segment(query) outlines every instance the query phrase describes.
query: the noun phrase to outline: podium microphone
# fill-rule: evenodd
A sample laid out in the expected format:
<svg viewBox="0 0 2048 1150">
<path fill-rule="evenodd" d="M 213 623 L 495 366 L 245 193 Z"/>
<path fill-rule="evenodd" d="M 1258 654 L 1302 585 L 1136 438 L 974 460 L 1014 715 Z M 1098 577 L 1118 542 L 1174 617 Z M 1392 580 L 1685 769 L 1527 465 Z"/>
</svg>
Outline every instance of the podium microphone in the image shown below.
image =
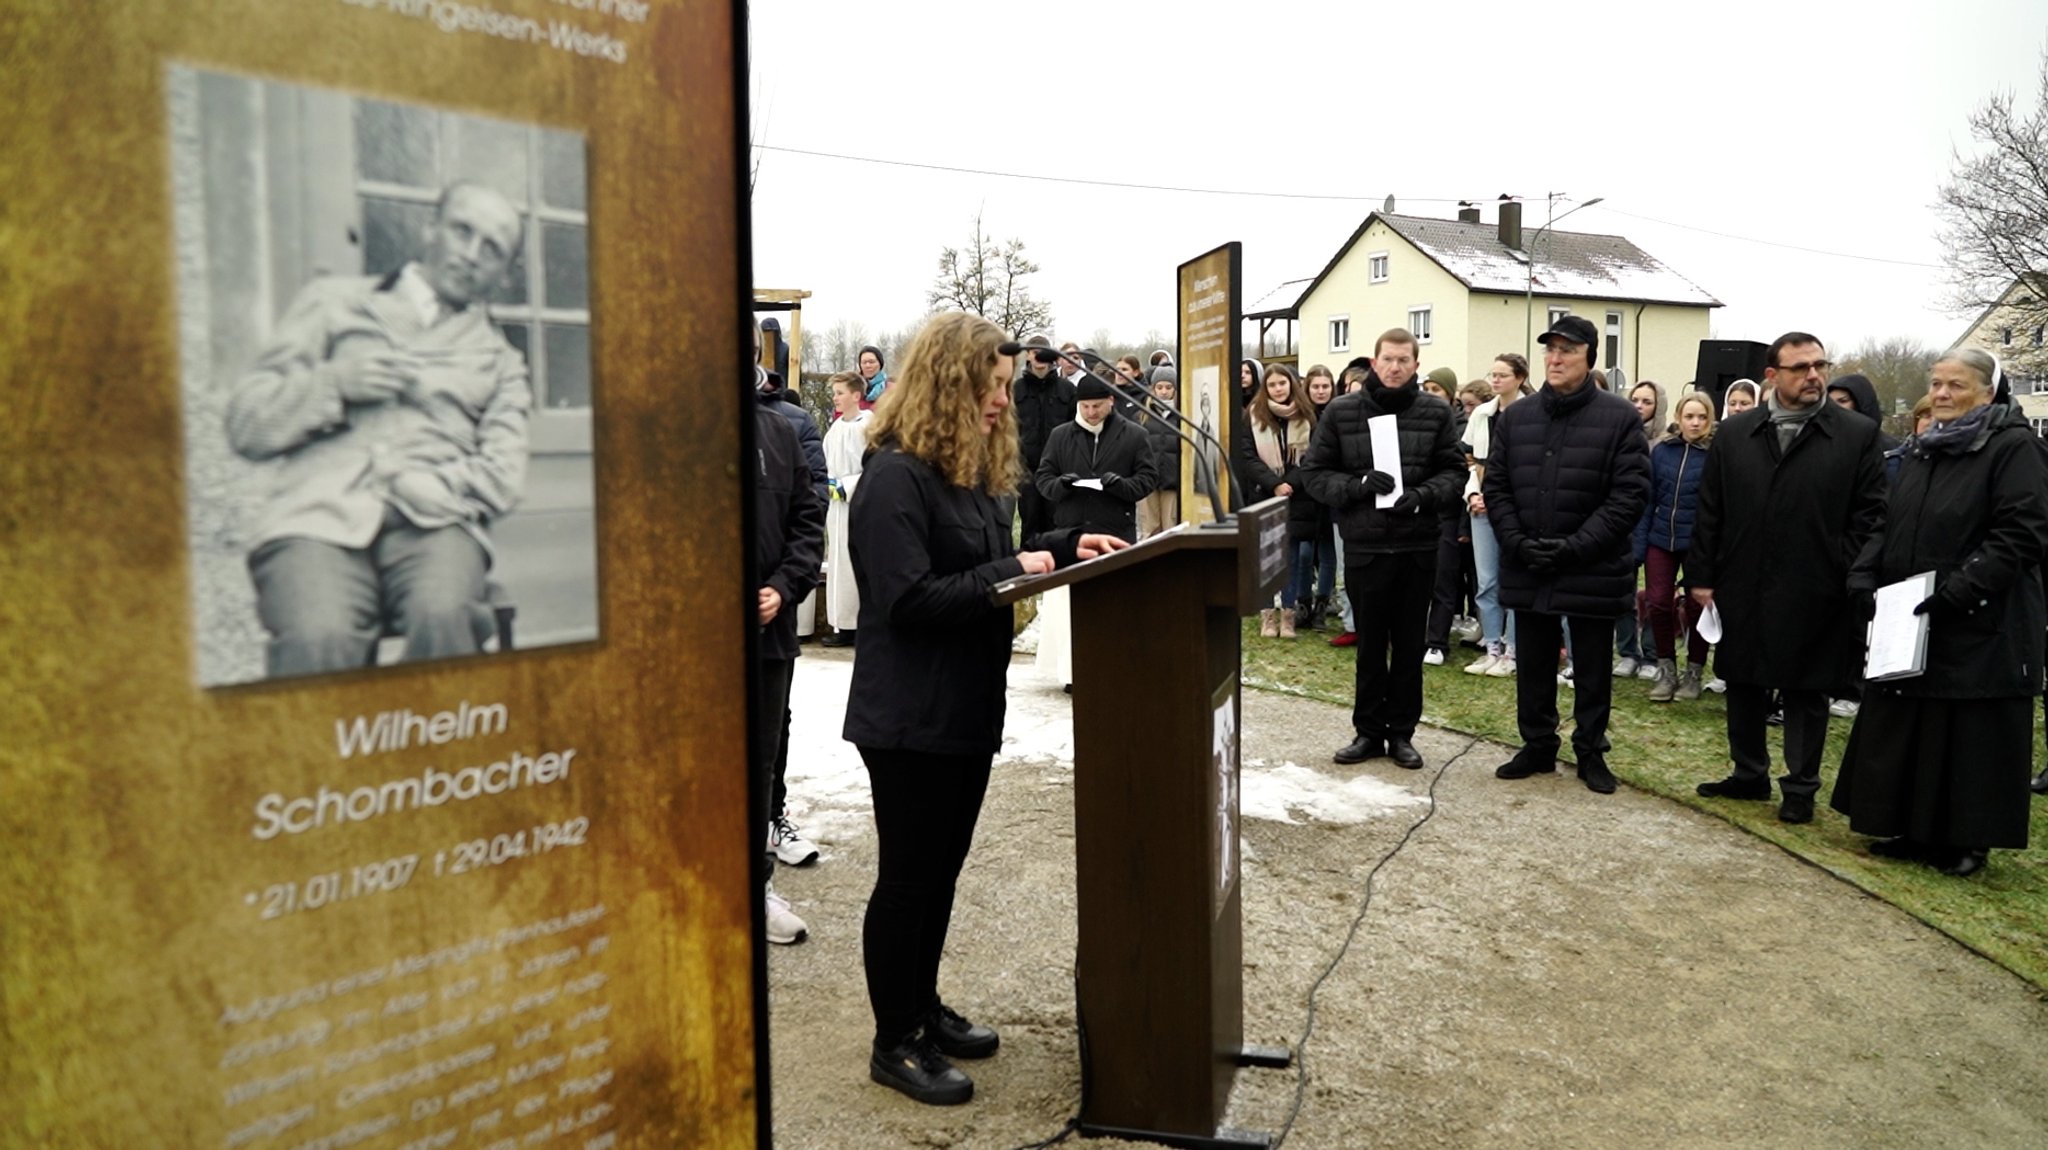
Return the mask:
<svg viewBox="0 0 2048 1150">
<path fill-rule="evenodd" d="M 1234 517 L 1226 513 L 1222 507 L 1214 465 L 1203 444 L 1192 437 L 1184 429 L 1191 428 L 1216 448 L 1216 458 L 1228 458 L 1228 452 L 1214 436 L 1189 423 L 1182 413 L 1165 405 L 1141 385 L 1134 394 L 1124 393 L 1125 397 L 1137 399 L 1142 409 L 1162 420 L 1175 435 L 1195 449 L 1194 460 L 1197 466 L 1198 479 L 1204 481 L 1214 520 L 1218 524 L 1231 522 Z M 1047 346 L 1027 345 L 1011 341 L 999 345 L 997 353 L 1014 357 L 1027 351 L 1037 356 L 1049 355 L 1069 363 L 1083 372 L 1092 374 L 1085 363 L 1061 350 Z"/>
</svg>

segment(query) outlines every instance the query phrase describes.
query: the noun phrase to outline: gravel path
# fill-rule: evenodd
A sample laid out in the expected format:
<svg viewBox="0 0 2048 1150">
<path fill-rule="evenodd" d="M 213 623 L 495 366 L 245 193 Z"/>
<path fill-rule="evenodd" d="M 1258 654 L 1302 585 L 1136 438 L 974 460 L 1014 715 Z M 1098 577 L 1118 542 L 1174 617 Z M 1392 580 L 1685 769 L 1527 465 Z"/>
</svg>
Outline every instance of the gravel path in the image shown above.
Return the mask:
<svg viewBox="0 0 2048 1150">
<path fill-rule="evenodd" d="M 1295 1147 L 2048 1146 L 2048 1001 L 2026 984 L 1890 907 L 1723 823 L 1637 791 L 1595 797 L 1570 777 L 1495 781 L 1505 749 L 1434 730 L 1417 737 L 1429 768 L 1407 773 L 1384 761 L 1333 767 L 1328 752 L 1348 739 L 1348 713 L 1323 703 L 1245 692 L 1244 889 L 1247 1041 L 1292 1045 L 1301 1037 L 1308 989 L 1339 954 L 1374 867 L 1430 809 L 1426 791 L 1436 781 L 1434 813 L 1381 869 L 1355 938 L 1320 991 L 1302 1105 L 1286 1144 Z M 786 1150 L 912 1146 L 1009 1148 L 1057 1134 L 1079 1101 L 1072 987 L 1074 928 L 1070 739 L 1066 696 L 1013 667 L 1010 735 L 963 878 L 941 987 L 949 1002 L 1004 1033 L 998 1057 L 966 1065 L 979 1091 L 966 1107 L 927 1109 L 866 1081 L 867 1014 L 858 937 L 876 849 L 857 757 L 836 736 L 849 660 L 828 651 L 799 661 L 791 802 L 826 848 L 819 866 L 779 872 L 776 886 L 811 923 L 812 941 L 770 953 L 775 1143 Z M 1241 1072 L 1227 1122 L 1277 1134 L 1296 1099 L 1294 1071 Z"/>
</svg>

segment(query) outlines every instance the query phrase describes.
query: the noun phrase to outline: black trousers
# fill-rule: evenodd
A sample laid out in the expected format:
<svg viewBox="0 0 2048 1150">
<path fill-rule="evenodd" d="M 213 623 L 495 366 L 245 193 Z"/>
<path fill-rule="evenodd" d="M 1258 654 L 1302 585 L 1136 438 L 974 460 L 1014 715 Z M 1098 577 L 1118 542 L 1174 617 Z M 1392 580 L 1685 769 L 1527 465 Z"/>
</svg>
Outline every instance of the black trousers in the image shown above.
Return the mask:
<svg viewBox="0 0 2048 1150">
<path fill-rule="evenodd" d="M 787 759 L 787 744 L 790 718 L 788 703 L 795 661 L 780 659 L 762 659 L 758 669 L 760 688 L 755 773 L 754 782 L 769 818 L 780 809 L 778 793 Z M 752 832 L 758 836 L 764 834 L 764 826 L 756 825 Z M 758 848 L 754 856 L 757 862 L 762 858 Z"/>
<path fill-rule="evenodd" d="M 1453 619 L 1472 595 L 1475 583 L 1469 541 L 1461 544 L 1458 538 L 1464 524 L 1462 515 L 1445 521 L 1436 552 L 1435 578 L 1425 637 L 1426 646 L 1447 651 L 1451 648 L 1450 630 Z"/>
<path fill-rule="evenodd" d="M 879 849 L 878 877 L 866 910 L 863 928 L 863 957 L 878 1050 L 896 1046 L 914 1034 L 938 1003 L 937 973 L 950 921 L 957 879 L 969 849 L 990 776 L 992 755 L 938 755 L 912 751 L 859 747 L 870 778 Z"/>
<path fill-rule="evenodd" d="M 1053 506 L 1036 488 L 1031 479 L 1031 470 L 1027 469 L 1018 491 L 1017 506 L 1021 524 L 1021 537 L 1026 539 L 1053 530 Z"/>
<path fill-rule="evenodd" d="M 1829 719 L 1827 692 L 1785 690 L 1781 695 L 1784 716 L 1783 739 L 1786 774 L 1779 784 L 1784 795 L 1816 795 Z M 1734 778 L 1769 781 L 1771 763 L 1766 738 L 1767 719 L 1771 709 L 1771 689 L 1760 685 L 1729 682 L 1726 691 L 1727 733 Z"/>
<path fill-rule="evenodd" d="M 1435 551 L 1378 554 L 1354 552 L 1346 553 L 1346 592 L 1352 605 L 1357 637 L 1353 728 L 1367 738 L 1411 738 L 1422 713 L 1424 629 L 1436 575 Z"/>
<path fill-rule="evenodd" d="M 1526 755 L 1555 759 L 1560 749 L 1557 675 L 1560 645 L 1568 627 L 1575 668 L 1573 710 L 1575 728 L 1572 738 L 1574 758 L 1583 765 L 1589 757 L 1603 760 L 1611 745 L 1607 737 L 1612 697 L 1612 648 L 1616 621 L 1610 617 L 1563 616 L 1516 609 L 1516 687 L 1519 731 Z"/>
</svg>

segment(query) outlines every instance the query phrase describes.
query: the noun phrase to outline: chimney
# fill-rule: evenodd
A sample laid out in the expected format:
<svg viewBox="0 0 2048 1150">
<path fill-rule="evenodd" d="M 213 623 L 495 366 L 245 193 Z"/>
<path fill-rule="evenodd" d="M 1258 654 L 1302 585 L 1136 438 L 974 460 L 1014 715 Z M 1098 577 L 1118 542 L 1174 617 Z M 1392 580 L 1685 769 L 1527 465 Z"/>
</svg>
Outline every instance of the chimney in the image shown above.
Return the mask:
<svg viewBox="0 0 2048 1150">
<path fill-rule="evenodd" d="M 1499 224 L 1498 228 L 1500 240 L 1507 248 L 1520 251 L 1523 247 L 1522 228 L 1522 205 L 1520 201 L 1502 195 L 1498 208 Z"/>
<path fill-rule="evenodd" d="M 1461 201 L 1457 217 L 1459 222 L 1476 224 L 1481 222 L 1481 213 L 1479 207 Z"/>
</svg>

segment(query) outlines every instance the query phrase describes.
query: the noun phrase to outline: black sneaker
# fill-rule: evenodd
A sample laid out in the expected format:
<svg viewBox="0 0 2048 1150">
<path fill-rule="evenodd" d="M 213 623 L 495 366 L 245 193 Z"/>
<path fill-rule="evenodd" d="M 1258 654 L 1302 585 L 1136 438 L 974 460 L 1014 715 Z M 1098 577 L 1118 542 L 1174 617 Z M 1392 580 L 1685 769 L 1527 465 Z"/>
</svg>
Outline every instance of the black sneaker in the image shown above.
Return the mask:
<svg viewBox="0 0 2048 1150">
<path fill-rule="evenodd" d="M 1772 797 L 1771 782 L 1766 778 L 1750 781 L 1732 775 L 1722 779 L 1696 785 L 1695 792 L 1701 797 L 1767 801 Z"/>
<path fill-rule="evenodd" d="M 1495 778 L 1512 780 L 1525 778 L 1538 774 L 1549 774 L 1557 772 L 1557 765 L 1554 758 L 1537 759 L 1520 754 L 1495 769 Z"/>
<path fill-rule="evenodd" d="M 1387 752 L 1383 739 L 1360 735 L 1352 742 L 1334 753 L 1333 758 L 1334 763 L 1349 765 L 1384 756 Z"/>
<path fill-rule="evenodd" d="M 1801 824 L 1810 823 L 1814 816 L 1814 803 L 1812 795 L 1786 794 L 1781 802 L 1778 813 L 1779 821 L 1790 824 Z"/>
<path fill-rule="evenodd" d="M 875 1049 L 871 1054 L 870 1075 L 872 1081 L 892 1088 L 921 1103 L 946 1106 L 961 1104 L 971 1100 L 974 1090 L 973 1081 L 949 1062 L 926 1036 L 921 1034 L 888 1050 Z"/>
<path fill-rule="evenodd" d="M 2032 781 L 2031 788 L 2035 794 L 2048 795 L 2048 768 L 2044 768 Z"/>
<path fill-rule="evenodd" d="M 941 1003 L 927 1020 L 925 1032 L 939 1052 L 951 1058 L 982 1059 L 994 1055 L 999 1049 L 1000 1037 L 992 1028 L 975 1024 Z"/>
</svg>

